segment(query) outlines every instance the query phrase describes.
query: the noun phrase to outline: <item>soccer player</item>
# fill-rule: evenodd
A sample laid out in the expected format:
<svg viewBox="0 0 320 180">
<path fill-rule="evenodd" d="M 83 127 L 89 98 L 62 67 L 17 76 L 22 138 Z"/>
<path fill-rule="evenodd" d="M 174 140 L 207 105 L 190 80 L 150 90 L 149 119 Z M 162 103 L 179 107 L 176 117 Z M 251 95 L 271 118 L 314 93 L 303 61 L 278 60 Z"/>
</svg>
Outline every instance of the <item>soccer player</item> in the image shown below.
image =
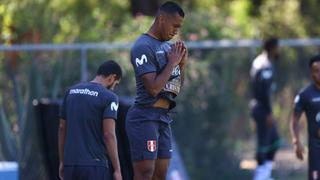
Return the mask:
<svg viewBox="0 0 320 180">
<path fill-rule="evenodd" d="M 299 137 L 300 128 L 299 124 L 299 120 L 303 112 L 305 112 L 307 118 L 308 128 L 308 134 L 309 156 L 309 180 L 320 180 L 320 55 L 316 55 L 310 59 L 309 64 L 310 71 L 311 73 L 312 83 L 303 90 L 295 97 L 294 102 L 294 107 L 291 119 L 291 128 L 292 142 L 294 146 L 296 155 L 298 159 L 303 160 L 304 156 L 303 157 L 304 150 Z"/>
<path fill-rule="evenodd" d="M 270 37 L 264 41 L 263 48 L 263 52 L 254 59 L 251 69 L 250 73 L 252 85 L 253 100 L 252 98 L 251 103 L 251 111 L 252 116 L 255 121 L 256 125 L 257 137 L 257 145 L 256 158 L 258 166 L 255 171 L 254 180 L 260 180 L 271 179 L 272 164 L 276 151 L 279 147 L 280 141 L 272 111 L 272 106 L 271 97 L 274 86 L 273 78 L 274 76 L 273 64 L 278 58 L 279 52 L 278 39 L 274 37 Z"/>
<path fill-rule="evenodd" d="M 101 64 L 97 71 L 96 76 L 92 81 L 79 83 L 69 88 L 64 97 L 61 109 L 60 116 L 59 135 L 58 139 L 59 143 L 59 158 L 60 162 L 59 169 L 59 178 L 66 180 L 76 180 L 80 179 L 87 180 L 122 180 L 118 155 L 117 144 L 115 132 L 115 121 L 117 117 L 118 103 L 118 96 L 112 91 L 119 82 L 122 75 L 122 71 L 119 65 L 115 62 L 111 60 Z"/>
<path fill-rule="evenodd" d="M 178 41 L 172 44 L 168 42 L 177 34 L 183 23 L 184 13 L 179 5 L 169 1 L 161 5 L 154 21 L 151 27 L 147 33 L 141 35 L 135 42 L 131 50 L 131 62 L 135 72 L 137 91 L 137 96 L 134 105 L 130 109 L 127 115 L 126 122 L 126 128 L 129 140 L 134 171 L 134 180 L 152 180 L 165 179 L 172 152 L 171 139 L 171 131 L 170 124 L 172 120 L 168 115 L 168 111 L 176 106 L 174 99 L 179 93 L 183 82 L 184 76 L 183 76 L 187 60 L 187 49 L 185 45 L 182 41 Z"/>
</svg>

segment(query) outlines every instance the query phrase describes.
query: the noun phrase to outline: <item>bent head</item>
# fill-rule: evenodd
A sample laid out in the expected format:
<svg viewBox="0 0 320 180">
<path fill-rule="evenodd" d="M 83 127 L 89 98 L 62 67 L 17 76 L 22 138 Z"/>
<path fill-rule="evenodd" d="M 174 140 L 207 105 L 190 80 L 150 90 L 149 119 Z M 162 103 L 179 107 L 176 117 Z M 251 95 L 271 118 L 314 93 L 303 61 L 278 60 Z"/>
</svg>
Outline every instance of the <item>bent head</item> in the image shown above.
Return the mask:
<svg viewBox="0 0 320 180">
<path fill-rule="evenodd" d="M 316 85 L 320 87 L 320 55 L 315 55 L 317 56 L 312 57 L 309 62 L 309 66 L 311 74 L 312 79 Z"/>
<path fill-rule="evenodd" d="M 164 3 L 159 9 L 156 19 L 157 27 L 159 28 L 158 31 L 158 35 L 161 41 L 167 41 L 173 38 L 179 31 L 182 26 L 184 18 L 184 12 L 181 7 L 177 4 L 173 2 L 167 1 L 169 2 Z"/>
<path fill-rule="evenodd" d="M 122 71 L 120 66 L 119 65 L 119 64 L 112 60 L 110 60 L 101 64 L 98 69 L 96 75 L 101 79 L 103 86 L 107 88 L 107 89 L 114 90 L 114 89 L 119 83 L 122 76 Z"/>
<path fill-rule="evenodd" d="M 273 60 L 277 60 L 279 56 L 280 52 L 279 44 L 278 40 L 279 41 L 277 37 L 270 37 L 266 39 L 265 40 L 263 44 L 263 49 L 267 52 L 269 57 Z"/>
</svg>

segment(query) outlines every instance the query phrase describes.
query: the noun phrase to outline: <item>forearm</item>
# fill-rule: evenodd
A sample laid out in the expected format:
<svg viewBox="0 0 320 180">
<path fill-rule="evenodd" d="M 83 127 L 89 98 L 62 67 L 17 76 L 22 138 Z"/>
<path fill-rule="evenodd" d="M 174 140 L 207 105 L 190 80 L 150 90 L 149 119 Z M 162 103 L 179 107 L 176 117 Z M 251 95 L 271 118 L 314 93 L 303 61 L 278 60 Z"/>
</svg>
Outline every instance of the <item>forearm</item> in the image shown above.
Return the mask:
<svg viewBox="0 0 320 180">
<path fill-rule="evenodd" d="M 64 161 L 64 148 L 65 140 L 66 132 L 66 128 L 60 123 L 59 127 L 58 136 L 58 143 L 59 159 L 60 163 L 63 163 Z"/>
<path fill-rule="evenodd" d="M 145 83 L 145 85 L 149 92 L 152 96 L 155 96 L 160 93 L 162 89 L 163 89 L 165 85 L 168 81 L 171 75 L 173 70 L 176 67 L 173 64 L 169 63 L 168 63 L 164 69 L 160 74 L 155 75 L 155 77 L 153 78 L 151 83 Z"/>
<path fill-rule="evenodd" d="M 300 139 L 299 134 L 300 134 L 299 119 L 301 115 L 301 114 L 294 113 L 292 116 L 290 123 L 290 127 L 292 139 L 293 144 L 294 143 L 300 143 Z"/>
<path fill-rule="evenodd" d="M 112 165 L 114 169 L 114 171 L 119 171 L 120 173 L 120 164 L 118 156 L 117 142 L 115 133 L 105 133 L 104 135 L 104 139 L 108 155 L 111 161 Z"/>
</svg>

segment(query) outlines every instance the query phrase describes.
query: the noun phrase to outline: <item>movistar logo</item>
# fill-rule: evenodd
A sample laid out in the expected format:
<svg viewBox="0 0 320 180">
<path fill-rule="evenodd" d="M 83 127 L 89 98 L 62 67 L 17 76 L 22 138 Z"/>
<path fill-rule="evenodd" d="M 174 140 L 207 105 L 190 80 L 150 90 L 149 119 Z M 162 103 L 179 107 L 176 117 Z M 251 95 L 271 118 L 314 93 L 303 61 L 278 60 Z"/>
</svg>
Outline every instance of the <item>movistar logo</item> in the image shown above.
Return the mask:
<svg viewBox="0 0 320 180">
<path fill-rule="evenodd" d="M 143 54 L 140 59 L 138 58 L 135 59 L 136 63 L 137 68 L 139 65 L 143 65 L 143 63 L 147 63 L 147 58 L 145 54 Z"/>
<path fill-rule="evenodd" d="M 115 102 L 112 102 L 111 105 L 111 111 L 117 111 L 119 106 L 120 105 Z"/>
</svg>

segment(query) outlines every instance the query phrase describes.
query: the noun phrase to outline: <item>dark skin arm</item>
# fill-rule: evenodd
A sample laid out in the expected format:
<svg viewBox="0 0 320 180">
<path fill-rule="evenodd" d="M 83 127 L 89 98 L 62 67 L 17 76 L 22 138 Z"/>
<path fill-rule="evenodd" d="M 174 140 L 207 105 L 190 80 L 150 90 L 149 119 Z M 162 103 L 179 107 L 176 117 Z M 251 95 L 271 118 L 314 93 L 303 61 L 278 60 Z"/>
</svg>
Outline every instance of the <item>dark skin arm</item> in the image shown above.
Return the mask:
<svg viewBox="0 0 320 180">
<path fill-rule="evenodd" d="M 271 113 L 267 115 L 266 118 L 266 122 L 268 126 L 268 127 L 272 127 L 274 123 L 274 119 L 272 113 Z"/>
<path fill-rule="evenodd" d="M 303 160 L 304 156 L 303 158 L 304 149 L 302 145 L 299 137 L 300 129 L 299 124 L 299 120 L 302 114 L 303 113 L 293 113 L 291 119 L 290 123 L 290 127 L 292 139 L 292 143 L 293 143 L 297 159 Z"/>
<path fill-rule="evenodd" d="M 156 96 L 162 90 L 169 79 L 173 70 L 181 61 L 186 52 L 186 49 L 184 48 L 182 43 L 178 41 L 173 46 L 170 52 L 167 54 L 168 62 L 164 69 L 161 73 L 157 75 L 156 72 L 143 75 L 142 78 L 145 87 L 152 96 Z"/>
<path fill-rule="evenodd" d="M 64 165 L 64 148 L 66 133 L 66 121 L 64 119 L 60 119 L 59 125 L 58 136 L 58 143 L 59 159 L 59 178 L 62 180 L 63 180 L 64 173 L 63 169 Z"/>
<path fill-rule="evenodd" d="M 115 120 L 113 119 L 104 119 L 103 122 L 103 134 L 104 140 L 109 158 L 110 158 L 114 171 L 113 175 L 114 179 L 115 180 L 122 180 L 122 178 L 118 153 L 117 144 L 117 142 L 115 130 Z"/>
</svg>

